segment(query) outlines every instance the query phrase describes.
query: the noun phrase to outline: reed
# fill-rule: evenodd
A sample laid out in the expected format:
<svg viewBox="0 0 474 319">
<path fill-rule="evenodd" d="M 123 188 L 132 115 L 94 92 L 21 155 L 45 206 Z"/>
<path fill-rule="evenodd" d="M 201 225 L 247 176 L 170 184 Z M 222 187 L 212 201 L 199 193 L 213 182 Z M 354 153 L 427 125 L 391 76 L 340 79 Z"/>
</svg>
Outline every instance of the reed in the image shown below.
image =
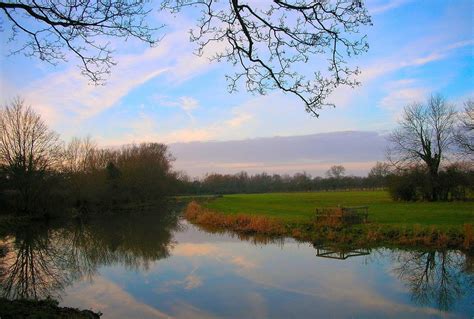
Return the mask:
<svg viewBox="0 0 474 319">
<path fill-rule="evenodd" d="M 286 234 L 286 229 L 282 222 L 275 219 L 263 216 L 254 216 L 241 214 L 235 215 L 226 215 L 204 208 L 196 202 L 192 200 L 185 209 L 185 217 L 190 221 L 201 225 L 205 225 L 213 227 L 221 227 L 239 232 L 248 233 L 256 233 L 281 236 Z"/>
</svg>

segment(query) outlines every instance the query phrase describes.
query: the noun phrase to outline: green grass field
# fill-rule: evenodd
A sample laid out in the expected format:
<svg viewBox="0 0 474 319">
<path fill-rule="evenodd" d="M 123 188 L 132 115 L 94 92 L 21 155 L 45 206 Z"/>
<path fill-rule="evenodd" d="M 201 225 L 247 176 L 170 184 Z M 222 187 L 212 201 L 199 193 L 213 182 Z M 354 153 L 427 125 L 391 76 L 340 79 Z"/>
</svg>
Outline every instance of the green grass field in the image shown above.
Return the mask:
<svg viewBox="0 0 474 319">
<path fill-rule="evenodd" d="M 337 192 L 319 192 L 248 194 L 227 195 L 207 202 L 204 206 L 212 210 L 228 214 L 237 214 L 262 215 L 279 218 L 288 222 L 302 222 L 311 220 L 317 207 L 327 207 L 340 205 L 345 206 L 369 206 L 369 221 L 394 226 L 401 226 L 418 224 L 423 225 L 435 225 L 439 228 L 444 228 L 460 226 L 466 223 L 474 223 L 474 202 L 440 202 L 436 203 L 426 202 L 393 202 L 386 191 L 339 191 Z"/>
</svg>

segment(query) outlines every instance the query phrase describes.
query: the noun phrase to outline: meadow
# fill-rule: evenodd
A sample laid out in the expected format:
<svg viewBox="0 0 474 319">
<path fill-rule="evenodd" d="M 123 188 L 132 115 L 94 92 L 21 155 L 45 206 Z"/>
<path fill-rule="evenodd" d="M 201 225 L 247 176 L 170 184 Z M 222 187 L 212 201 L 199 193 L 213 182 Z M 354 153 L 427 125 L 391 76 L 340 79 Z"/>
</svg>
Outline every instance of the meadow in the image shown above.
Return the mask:
<svg viewBox="0 0 474 319">
<path fill-rule="evenodd" d="M 333 192 L 310 192 L 288 193 L 242 194 L 228 195 L 208 201 L 203 206 L 214 211 L 229 215 L 238 214 L 266 216 L 293 223 L 310 222 L 314 216 L 316 208 L 340 206 L 369 206 L 369 222 L 383 225 L 398 226 L 421 225 L 425 226 L 432 225 L 438 228 L 458 228 L 467 223 L 474 223 L 474 202 L 397 202 L 392 200 L 387 191 L 335 191 Z"/>
<path fill-rule="evenodd" d="M 345 245 L 361 247 L 372 247 L 387 246 L 435 249 L 457 249 L 474 252 L 474 203 L 470 201 L 442 202 L 394 202 L 386 191 L 336 191 L 332 192 L 270 193 L 258 194 L 239 194 L 191 200 L 184 211 L 184 215 L 188 221 L 212 231 L 231 231 L 247 235 L 266 235 L 284 237 L 288 236 L 299 240 L 340 246 Z M 328 220 L 319 221 L 315 219 L 315 209 L 338 206 L 348 207 L 359 206 L 369 206 L 368 223 L 357 224 L 335 223 Z"/>
</svg>

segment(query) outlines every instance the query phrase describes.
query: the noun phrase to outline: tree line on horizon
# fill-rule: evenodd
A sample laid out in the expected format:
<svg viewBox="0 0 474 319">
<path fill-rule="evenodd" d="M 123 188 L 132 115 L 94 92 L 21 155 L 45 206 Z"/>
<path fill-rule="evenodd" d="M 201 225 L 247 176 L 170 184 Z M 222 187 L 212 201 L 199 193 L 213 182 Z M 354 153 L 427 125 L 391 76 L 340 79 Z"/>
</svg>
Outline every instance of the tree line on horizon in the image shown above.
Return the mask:
<svg viewBox="0 0 474 319">
<path fill-rule="evenodd" d="M 172 167 L 173 157 L 164 143 L 148 143 L 125 145 L 117 149 L 100 148 L 89 138 L 74 138 L 66 144 L 22 99 L 17 98 L 0 110 L 0 209 L 5 212 L 12 211 L 29 214 L 44 213 L 72 208 L 89 210 L 106 211 L 125 204 L 155 201 L 171 195 L 187 195 L 336 190 L 387 188 L 395 200 L 411 201 L 416 200 L 466 200 L 474 191 L 474 171 L 472 158 L 474 124 L 473 101 L 468 101 L 463 112 L 456 112 L 441 96 L 432 96 L 426 104 L 414 104 L 406 107 L 398 128 L 391 135 L 391 144 L 386 163 L 378 162 L 366 177 L 346 176 L 344 167 L 336 164 L 328 170 L 325 177 L 312 177 L 304 172 L 291 176 L 265 173 L 250 175 L 245 172 L 234 174 L 208 174 L 202 179 L 191 180 L 185 173 L 174 171 Z"/>
<path fill-rule="evenodd" d="M 218 195 L 244 193 L 295 192 L 361 190 L 381 190 L 385 189 L 389 191 L 393 199 L 408 201 L 422 199 L 429 195 L 426 177 L 422 166 L 414 167 L 410 172 L 393 169 L 391 165 L 385 162 L 377 162 L 370 170 L 367 176 L 360 176 L 346 175 L 344 165 L 334 165 L 322 176 L 313 176 L 305 172 L 296 173 L 292 175 L 288 174 L 269 174 L 264 172 L 251 175 L 244 171 L 234 174 L 225 174 L 215 173 L 207 174 L 202 178 L 194 180 L 185 175 L 181 174 L 178 181 L 178 193 L 185 195 L 207 195 L 214 194 Z M 439 173 L 442 184 L 442 193 L 439 200 L 467 200 L 474 187 L 474 171 L 472 165 L 466 162 L 456 162 L 442 169 Z"/>
<path fill-rule="evenodd" d="M 226 174 L 208 174 L 201 180 L 190 181 L 189 177 L 180 178 L 182 192 L 201 194 L 215 193 L 219 194 L 265 192 L 308 191 L 324 191 L 340 189 L 364 189 L 387 188 L 394 200 L 411 201 L 419 200 L 430 201 L 465 200 L 474 192 L 474 100 L 469 100 L 464 103 L 464 110 L 458 111 L 442 95 L 430 95 L 425 103 L 413 103 L 404 107 L 397 127 L 390 135 L 386 162 L 379 162 L 374 166 L 366 177 L 345 176 L 345 168 L 340 165 L 334 165 L 327 172 L 325 177 L 312 177 L 306 173 L 298 173 L 293 176 L 263 173 L 250 176 L 244 172 L 232 175 Z"/>
</svg>

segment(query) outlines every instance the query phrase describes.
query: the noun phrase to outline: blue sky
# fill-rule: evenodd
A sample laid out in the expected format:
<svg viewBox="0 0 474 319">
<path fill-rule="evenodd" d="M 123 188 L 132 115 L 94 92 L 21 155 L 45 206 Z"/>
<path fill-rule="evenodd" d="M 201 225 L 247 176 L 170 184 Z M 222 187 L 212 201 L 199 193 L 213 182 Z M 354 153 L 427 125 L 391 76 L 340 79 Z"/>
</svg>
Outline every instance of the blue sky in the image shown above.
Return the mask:
<svg viewBox="0 0 474 319">
<path fill-rule="evenodd" d="M 352 130 L 385 132 L 393 128 L 404 105 L 413 101 L 422 100 L 432 92 L 441 93 L 458 105 L 474 94 L 474 24 L 473 20 L 474 2 L 470 0 L 442 1 L 366 0 L 374 25 L 361 31 L 368 34 L 369 52 L 351 61 L 352 65 L 359 66 L 362 72 L 359 79 L 363 84 L 355 89 L 346 88 L 338 89 L 329 100 L 336 104 L 336 108 L 323 109 L 318 120 L 305 112 L 302 103 L 295 97 L 274 91 L 264 96 L 248 94 L 242 86 L 238 93 L 228 94 L 224 74 L 232 74 L 232 65 L 211 63 L 207 59 L 193 56 L 194 45 L 188 41 L 188 31 L 195 23 L 192 13 L 186 12 L 176 17 L 154 13 L 151 19 L 157 23 L 167 23 L 166 34 L 158 47 L 150 48 L 132 39 L 125 43 L 115 40 L 112 44 L 116 49 L 115 55 L 118 65 L 114 67 L 106 85 L 97 87 L 89 85 L 86 78 L 81 76 L 74 60 L 54 66 L 20 55 L 6 56 L 11 44 L 6 41 L 6 33 L 2 34 L 0 85 L 1 102 L 6 104 L 13 96 L 20 95 L 42 115 L 49 125 L 67 139 L 73 136 L 91 135 L 99 145 L 107 146 L 146 141 L 157 141 L 166 143 L 215 140 L 222 141 L 264 137 L 301 135 Z M 308 64 L 316 69 L 321 66 Z"/>
</svg>

